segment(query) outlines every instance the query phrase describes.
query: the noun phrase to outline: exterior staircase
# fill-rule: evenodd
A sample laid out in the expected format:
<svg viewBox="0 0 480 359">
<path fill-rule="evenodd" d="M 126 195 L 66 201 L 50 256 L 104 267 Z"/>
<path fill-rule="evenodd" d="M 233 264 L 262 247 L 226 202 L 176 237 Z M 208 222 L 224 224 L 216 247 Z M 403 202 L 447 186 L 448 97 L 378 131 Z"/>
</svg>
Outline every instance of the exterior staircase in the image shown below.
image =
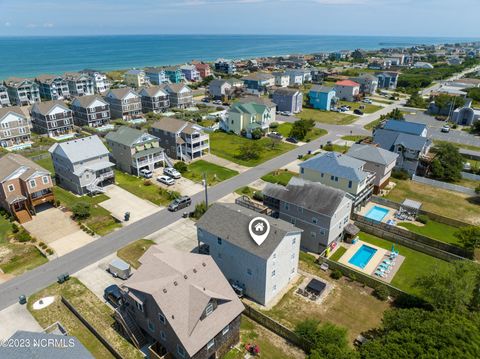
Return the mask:
<svg viewBox="0 0 480 359">
<path fill-rule="evenodd" d="M 86 187 L 89 192 L 94 193 L 105 193 L 105 189 L 103 187 L 99 186 L 99 182 L 100 183 L 107 179 L 108 177 L 101 175 L 100 175 L 97 177 Z"/>
<path fill-rule="evenodd" d="M 167 165 L 166 167 L 172 167 L 172 169 L 174 165 L 171 159 L 164 153 L 163 156 L 164 156 L 164 160 Z"/>
<path fill-rule="evenodd" d="M 148 344 L 148 343 L 140 328 L 128 312 L 124 308 L 120 307 L 115 310 L 114 316 L 116 320 L 122 327 L 134 345 L 139 349 L 143 347 Z"/>
<path fill-rule="evenodd" d="M 32 217 L 30 213 L 26 210 L 21 210 L 17 212 L 15 212 L 15 215 L 17 219 L 20 224 L 31 221 L 32 219 Z"/>
</svg>

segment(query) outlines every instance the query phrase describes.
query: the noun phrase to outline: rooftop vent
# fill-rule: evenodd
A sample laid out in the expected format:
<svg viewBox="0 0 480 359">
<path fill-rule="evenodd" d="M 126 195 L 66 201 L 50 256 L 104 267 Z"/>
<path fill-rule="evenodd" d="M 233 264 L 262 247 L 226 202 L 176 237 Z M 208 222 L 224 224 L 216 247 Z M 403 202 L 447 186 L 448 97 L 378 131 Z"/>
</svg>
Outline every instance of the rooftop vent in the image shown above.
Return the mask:
<svg viewBox="0 0 480 359">
<path fill-rule="evenodd" d="M 193 271 L 193 273 L 197 273 L 197 269 L 194 268 Z"/>
<path fill-rule="evenodd" d="M 206 267 L 206 263 L 204 262 L 202 262 L 202 266 L 205 267 Z"/>
<path fill-rule="evenodd" d="M 174 285 L 177 286 L 178 284 L 178 282 L 176 281 L 174 281 Z"/>
<path fill-rule="evenodd" d="M 164 293 L 167 293 L 167 289 L 165 287 L 163 290 Z"/>
<path fill-rule="evenodd" d="M 184 279 L 188 279 L 188 276 L 186 275 L 184 275 Z"/>
</svg>

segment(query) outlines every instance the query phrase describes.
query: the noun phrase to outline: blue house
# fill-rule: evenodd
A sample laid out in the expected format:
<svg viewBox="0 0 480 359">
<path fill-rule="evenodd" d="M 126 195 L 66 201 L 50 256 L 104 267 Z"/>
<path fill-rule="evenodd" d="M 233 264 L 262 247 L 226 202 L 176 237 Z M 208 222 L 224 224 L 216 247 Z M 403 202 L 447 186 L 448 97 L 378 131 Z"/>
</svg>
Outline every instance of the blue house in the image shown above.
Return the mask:
<svg viewBox="0 0 480 359">
<path fill-rule="evenodd" d="M 172 66 L 164 68 L 166 77 L 170 82 L 175 84 L 180 83 L 185 79 L 185 77 L 180 68 Z"/>
<path fill-rule="evenodd" d="M 427 133 L 427 129 L 426 125 L 422 123 L 412 122 L 401 120 L 390 119 L 384 124 L 383 129 L 401 133 L 403 133 L 417 136 L 426 137 Z"/>
<path fill-rule="evenodd" d="M 165 71 L 163 68 L 155 67 L 149 67 L 144 69 L 145 74 L 148 78 L 151 84 L 156 85 L 160 85 L 167 82 L 167 79 Z"/>
<path fill-rule="evenodd" d="M 333 100 L 336 95 L 336 92 L 333 87 L 321 86 L 316 85 L 311 88 L 309 92 L 309 102 L 312 107 L 316 109 L 324 110 L 329 111 Z"/>
</svg>

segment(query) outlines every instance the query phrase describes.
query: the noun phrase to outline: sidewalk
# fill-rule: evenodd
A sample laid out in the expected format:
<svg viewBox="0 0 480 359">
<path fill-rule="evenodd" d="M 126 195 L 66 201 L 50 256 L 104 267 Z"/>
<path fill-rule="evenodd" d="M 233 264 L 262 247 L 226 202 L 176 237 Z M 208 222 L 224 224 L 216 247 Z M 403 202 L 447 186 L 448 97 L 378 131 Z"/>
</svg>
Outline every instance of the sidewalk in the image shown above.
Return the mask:
<svg viewBox="0 0 480 359">
<path fill-rule="evenodd" d="M 210 153 L 201 158 L 206 161 L 229 169 L 234 170 L 240 173 L 242 173 L 246 171 L 251 168 L 244 166 L 240 165 L 225 159 L 217 156 Z"/>
</svg>

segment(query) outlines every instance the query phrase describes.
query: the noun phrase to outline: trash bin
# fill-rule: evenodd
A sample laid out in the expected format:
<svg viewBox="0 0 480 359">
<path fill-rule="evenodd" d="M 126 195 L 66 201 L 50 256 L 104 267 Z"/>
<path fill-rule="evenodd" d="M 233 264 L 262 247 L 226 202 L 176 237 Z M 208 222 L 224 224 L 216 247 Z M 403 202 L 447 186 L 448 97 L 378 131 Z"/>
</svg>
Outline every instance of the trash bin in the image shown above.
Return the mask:
<svg viewBox="0 0 480 359">
<path fill-rule="evenodd" d="M 20 295 L 19 298 L 19 304 L 23 304 L 22 305 L 27 303 L 26 296 L 24 295 Z"/>
<path fill-rule="evenodd" d="M 124 221 L 129 221 L 130 217 L 130 212 L 125 212 L 124 217 Z"/>
</svg>

